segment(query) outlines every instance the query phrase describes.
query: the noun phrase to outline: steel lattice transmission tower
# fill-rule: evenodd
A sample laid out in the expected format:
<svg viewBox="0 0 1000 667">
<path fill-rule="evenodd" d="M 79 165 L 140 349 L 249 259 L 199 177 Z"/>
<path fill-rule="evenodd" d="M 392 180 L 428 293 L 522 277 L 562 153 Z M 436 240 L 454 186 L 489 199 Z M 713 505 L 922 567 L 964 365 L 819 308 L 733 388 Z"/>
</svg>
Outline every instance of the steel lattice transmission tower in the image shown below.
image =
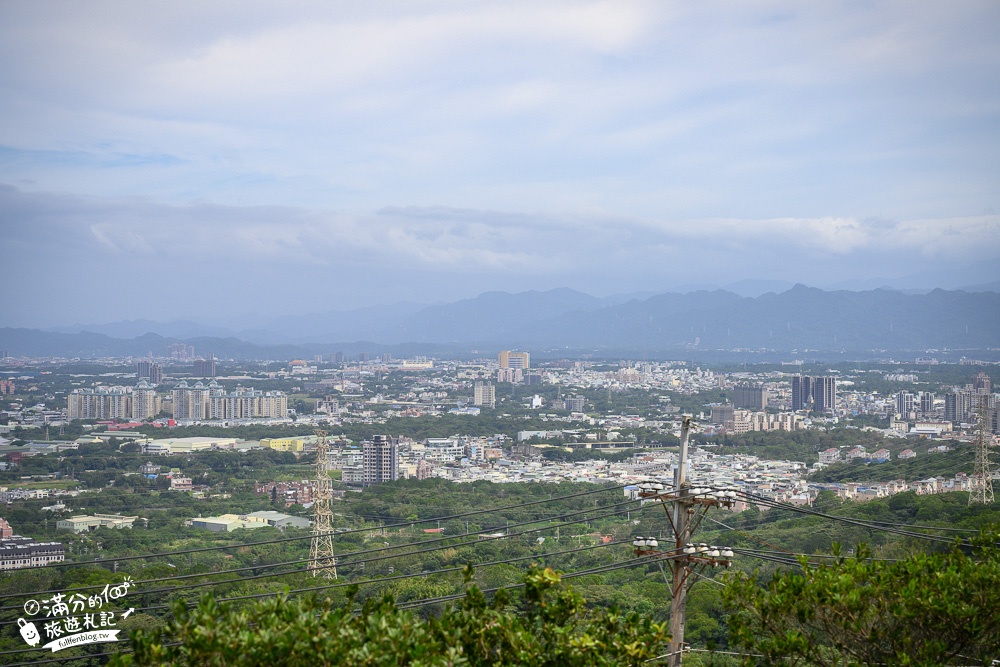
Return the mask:
<svg viewBox="0 0 1000 667">
<path fill-rule="evenodd" d="M 309 568 L 314 576 L 322 576 L 337 579 L 335 552 L 334 551 L 331 501 L 333 497 L 330 473 L 331 467 L 328 457 L 326 431 L 316 430 L 316 486 L 313 498 L 313 535 L 311 544 Z"/>
<path fill-rule="evenodd" d="M 975 466 L 973 474 L 972 487 L 969 496 L 969 505 L 976 504 L 991 504 L 995 501 L 992 483 L 992 473 L 989 461 L 989 445 L 992 437 L 989 426 L 989 411 L 987 404 L 986 396 L 982 396 L 978 412 L 977 427 L 977 436 L 975 446 Z"/>
</svg>

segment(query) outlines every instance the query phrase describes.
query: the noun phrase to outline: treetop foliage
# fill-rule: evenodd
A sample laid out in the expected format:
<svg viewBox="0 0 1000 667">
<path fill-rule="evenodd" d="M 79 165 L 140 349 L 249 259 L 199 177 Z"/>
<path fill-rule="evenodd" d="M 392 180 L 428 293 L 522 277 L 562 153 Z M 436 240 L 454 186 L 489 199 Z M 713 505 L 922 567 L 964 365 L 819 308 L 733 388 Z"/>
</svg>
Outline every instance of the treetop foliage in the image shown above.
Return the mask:
<svg viewBox="0 0 1000 667">
<path fill-rule="evenodd" d="M 506 590 L 498 591 L 491 604 L 480 589 L 470 584 L 460 605 L 426 620 L 396 606 L 391 596 L 367 601 L 356 614 L 352 604 L 333 609 L 329 600 L 276 596 L 242 608 L 233 608 L 205 596 L 194 610 L 178 603 L 163 634 L 141 629 L 132 634 L 133 655 L 116 655 L 111 665 L 193 665 L 290 666 L 339 665 L 355 667 L 408 665 L 429 667 L 467 665 L 477 667 L 514 665 L 531 667 L 639 665 L 659 654 L 666 640 L 665 626 L 633 613 L 623 614 L 614 609 L 587 610 L 581 595 L 561 584 L 558 572 L 534 567 L 525 576 L 523 598 L 516 607 Z M 471 566 L 465 575 L 468 583 L 472 574 Z"/>
<path fill-rule="evenodd" d="M 758 662 L 748 656 L 744 663 L 804 667 L 842 667 L 866 665 L 900 665 L 916 667 L 937 667 L 943 665 L 990 665 L 1000 653 L 1000 601 L 995 594 L 1000 578 L 1000 550 L 996 547 L 997 534 L 982 533 L 971 552 L 957 546 L 946 553 L 916 554 L 900 561 L 875 561 L 867 548 L 858 548 L 854 556 L 815 566 L 802 559 L 802 571 L 787 570 L 777 573 L 763 589 L 753 578 L 732 578 L 723 596 L 734 613 L 728 618 L 732 641 L 761 657 Z"/>
</svg>

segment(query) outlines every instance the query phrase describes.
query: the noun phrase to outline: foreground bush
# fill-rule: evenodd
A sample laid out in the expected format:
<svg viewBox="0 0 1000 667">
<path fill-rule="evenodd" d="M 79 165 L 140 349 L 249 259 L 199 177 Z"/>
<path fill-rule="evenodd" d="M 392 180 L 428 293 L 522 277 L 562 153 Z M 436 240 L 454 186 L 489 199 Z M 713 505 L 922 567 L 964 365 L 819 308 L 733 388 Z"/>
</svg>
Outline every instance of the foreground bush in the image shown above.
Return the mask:
<svg viewBox="0 0 1000 667">
<path fill-rule="evenodd" d="M 956 547 L 947 553 L 921 554 L 893 562 L 873 560 L 863 545 L 852 558 L 839 558 L 832 563 L 813 567 L 802 562 L 803 570 L 778 573 L 764 588 L 751 578 L 732 581 L 723 594 L 734 613 L 728 620 L 733 643 L 758 656 L 748 656 L 744 664 L 831 667 L 879 666 L 936 667 L 947 665 L 991 665 L 1000 655 L 1000 555 L 995 534 L 976 539 L 974 549 Z"/>
<path fill-rule="evenodd" d="M 458 606 L 426 621 L 409 611 L 397 609 L 390 598 L 367 602 L 358 614 L 347 608 L 331 609 L 329 603 L 312 598 L 290 600 L 282 596 L 237 608 L 217 603 L 207 595 L 194 610 L 178 602 L 173 608 L 173 616 L 162 634 L 136 630 L 132 638 L 133 654 L 117 656 L 112 665 L 307 666 L 330 665 L 357 667 L 394 666 L 587 666 L 638 665 L 665 652 L 665 627 L 633 614 L 623 615 L 614 610 L 587 610 L 580 595 L 560 584 L 558 573 L 535 568 L 525 575 L 524 603 L 519 611 L 508 610 L 509 596 L 501 590 L 490 604 L 478 588 L 471 586 Z"/>
</svg>

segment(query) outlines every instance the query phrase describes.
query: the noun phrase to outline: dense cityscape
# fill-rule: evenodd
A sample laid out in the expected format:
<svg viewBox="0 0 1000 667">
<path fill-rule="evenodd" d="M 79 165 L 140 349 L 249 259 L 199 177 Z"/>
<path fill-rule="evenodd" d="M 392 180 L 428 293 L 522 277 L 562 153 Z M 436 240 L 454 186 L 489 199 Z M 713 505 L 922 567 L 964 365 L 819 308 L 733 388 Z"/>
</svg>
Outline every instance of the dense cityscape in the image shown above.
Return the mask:
<svg viewBox="0 0 1000 667">
<path fill-rule="evenodd" d="M 1000 659 L 1000 280 L 1000 2 L 680 2 L 676 0 L 171 2 L 0 2 L 0 566 L 0 666 L 41 667 L 997 667 Z"/>
<path fill-rule="evenodd" d="M 688 474 L 694 482 L 740 486 L 745 491 L 775 501 L 811 506 L 823 490 L 843 500 L 865 501 L 911 491 L 921 495 L 972 490 L 971 467 L 949 475 L 836 482 L 815 480 L 815 473 L 840 462 L 874 465 L 938 456 L 970 445 L 976 438 L 977 416 L 984 409 L 991 433 L 997 433 L 997 397 L 986 364 L 973 361 L 943 367 L 933 357 L 804 375 L 800 365 L 718 371 L 677 362 L 532 361 L 530 352 L 502 350 L 492 359 L 343 359 L 343 355 L 251 365 L 192 358 L 193 349 L 173 349 L 166 356 L 141 360 L 96 360 L 83 365 L 81 361 L 5 358 L 0 468 L 14 474 L 32 456 L 56 456 L 84 445 L 113 443 L 148 456 L 141 468 L 124 473 L 168 480 L 169 489 L 203 497 L 226 492 L 156 463 L 159 457 L 180 455 L 193 462 L 204 452 L 267 449 L 300 457 L 315 454 L 318 428 L 332 435 L 325 451 L 343 494 L 395 480 L 441 478 L 459 483 L 578 482 L 622 485 L 635 498 L 636 485 L 652 476 L 673 477 L 682 412 L 696 416 L 698 440 L 688 459 Z M 60 530 L 82 533 L 100 527 L 131 527 L 138 516 L 68 516 L 67 501 L 101 491 L 67 475 L 14 475 L 0 490 L 0 502 L 49 499 Z M 869 446 L 851 441 L 788 459 L 725 451 L 727 437 L 831 430 L 872 435 Z M 3 570 L 40 565 L 64 554 L 61 545 L 14 535 L 5 527 Z M 316 482 L 259 479 L 254 492 L 282 498 L 286 506 L 311 507 Z M 256 519 L 252 513 L 225 515 L 221 530 L 288 524 L 308 528 L 310 521 L 283 514 L 285 523 Z M 265 427 L 278 437 L 246 437 L 249 426 Z M 417 430 L 438 430 L 434 437 L 420 437 L 406 427 L 410 420 Z M 200 428 L 227 435 L 185 435 Z M 587 456 L 594 453 L 624 453 L 611 459 Z M 741 500 L 730 509 L 744 511 L 750 505 Z M 60 479 L 57 488 L 46 487 L 47 479 Z"/>
</svg>

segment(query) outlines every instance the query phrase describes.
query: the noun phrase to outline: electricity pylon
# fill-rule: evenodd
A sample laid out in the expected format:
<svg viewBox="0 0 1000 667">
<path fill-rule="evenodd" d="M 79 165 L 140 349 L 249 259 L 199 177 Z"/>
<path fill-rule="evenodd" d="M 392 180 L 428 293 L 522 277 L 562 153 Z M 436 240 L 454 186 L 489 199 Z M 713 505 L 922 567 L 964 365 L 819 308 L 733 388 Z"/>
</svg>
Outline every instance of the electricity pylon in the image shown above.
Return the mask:
<svg viewBox="0 0 1000 667">
<path fill-rule="evenodd" d="M 314 576 L 322 576 L 328 578 L 337 578 L 333 539 L 332 514 L 331 502 L 333 497 L 330 473 L 331 468 L 327 452 L 326 431 L 316 430 L 316 471 L 315 490 L 313 498 L 313 534 L 311 544 L 309 568 Z"/>
<path fill-rule="evenodd" d="M 992 483 L 992 472 L 989 461 L 989 443 L 992 438 L 989 426 L 989 410 L 987 404 L 987 396 L 981 396 L 977 422 L 977 436 L 975 444 L 975 463 L 968 503 L 970 506 L 974 504 L 991 504 L 995 501 Z"/>
</svg>

